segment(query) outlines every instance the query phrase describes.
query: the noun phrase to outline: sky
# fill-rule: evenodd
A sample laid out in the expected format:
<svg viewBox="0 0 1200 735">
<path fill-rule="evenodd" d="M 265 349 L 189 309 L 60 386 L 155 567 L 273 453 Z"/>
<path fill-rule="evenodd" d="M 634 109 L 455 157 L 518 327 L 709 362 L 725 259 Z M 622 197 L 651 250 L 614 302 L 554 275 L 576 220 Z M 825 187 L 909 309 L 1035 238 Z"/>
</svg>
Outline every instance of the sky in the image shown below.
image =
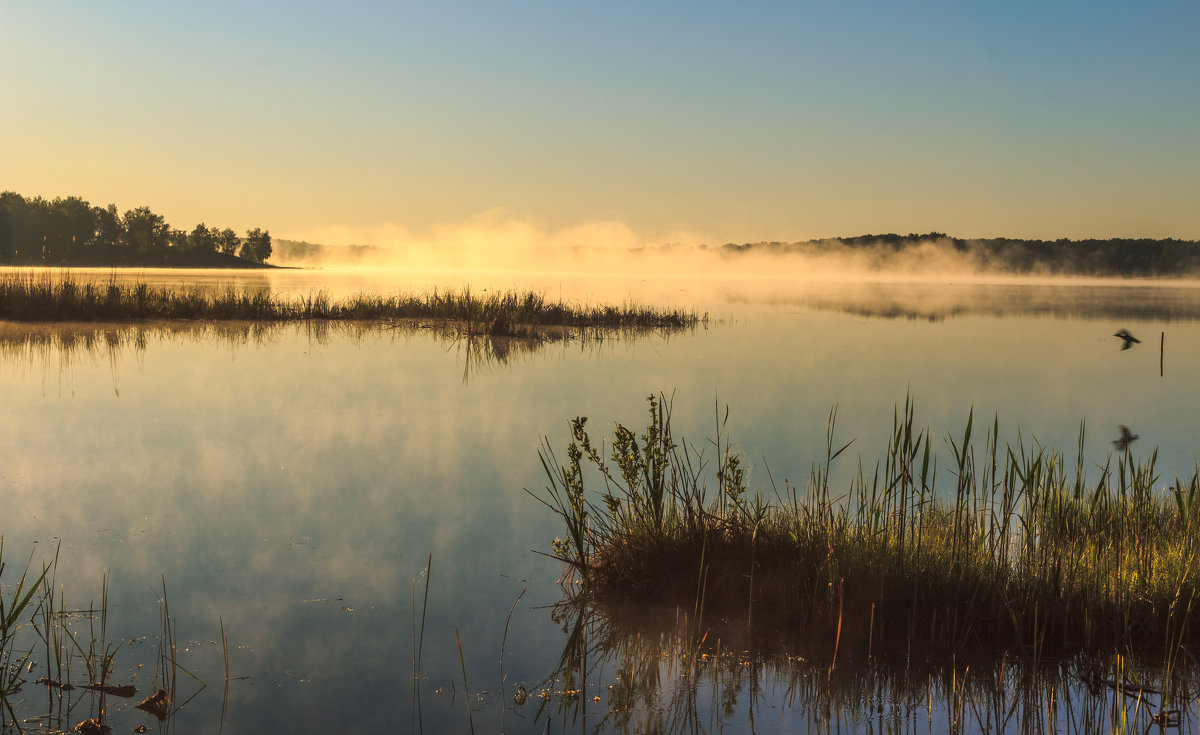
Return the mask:
<svg viewBox="0 0 1200 735">
<path fill-rule="evenodd" d="M 1194 2 L 749 2 L 458 2 L 75 2 L 0 0 L 0 188 L 32 197 L 80 196 L 95 205 L 148 206 L 174 226 L 263 227 L 275 237 L 337 244 L 376 244 L 497 229 L 545 239 L 613 239 L 636 244 L 784 241 L 890 232 L 942 232 L 961 237 L 1200 237 L 1200 3 Z"/>
</svg>

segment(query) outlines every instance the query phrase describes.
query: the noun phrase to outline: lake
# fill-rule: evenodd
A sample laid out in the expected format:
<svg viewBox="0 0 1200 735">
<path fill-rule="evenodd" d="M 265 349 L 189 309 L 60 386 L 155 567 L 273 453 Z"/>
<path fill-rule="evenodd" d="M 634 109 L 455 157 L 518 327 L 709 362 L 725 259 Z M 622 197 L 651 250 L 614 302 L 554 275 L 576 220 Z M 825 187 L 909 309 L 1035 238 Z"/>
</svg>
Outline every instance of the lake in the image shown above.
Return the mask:
<svg viewBox="0 0 1200 735">
<path fill-rule="evenodd" d="M 832 675 L 762 651 L 705 650 L 706 668 L 688 669 L 674 656 L 689 645 L 679 626 L 694 610 L 607 625 L 589 611 L 563 606 L 562 564 L 546 555 L 563 528 L 533 496 L 547 485 L 538 453 L 543 436 L 561 454 L 569 440 L 569 419 L 587 415 L 595 439 L 621 424 L 641 430 L 647 419 L 647 395 L 667 395 L 675 435 L 710 453 L 719 422 L 750 468 L 749 486 L 768 499 L 806 481 L 824 456 L 830 413 L 836 408 L 836 437 L 854 442 L 835 467 L 835 486 L 883 456 L 896 408 L 910 398 L 949 467 L 948 436 L 960 437 L 972 410 L 978 423 L 998 421 L 1002 441 L 1059 448 L 1072 468 L 1081 439 L 1089 477 L 1118 462 L 1113 443 L 1128 426 L 1133 456 L 1144 458 L 1155 448 L 1162 482 L 1194 473 L 1200 436 L 1200 284 L 1084 281 L 810 281 L 749 277 L 346 271 L 180 272 L 73 272 L 73 276 L 224 288 L 268 288 L 278 294 L 420 291 L 432 288 L 527 289 L 583 303 L 633 302 L 694 308 L 709 318 L 696 330 L 670 334 L 589 334 L 536 346 L 468 339 L 442 325 L 0 325 L 0 486 L 6 595 L 31 549 L 36 564 L 57 554 L 56 580 L 73 610 L 99 605 L 107 579 L 107 635 L 118 643 L 112 680 L 137 684 L 138 698 L 106 702 L 108 722 L 123 733 L 140 724 L 186 732 L 617 732 L 940 731 L 981 729 L 1029 708 L 1012 673 L 991 672 L 1012 686 L 978 690 L 958 663 L 908 667 L 910 682 L 847 671 L 842 695 L 831 694 Z M 95 695 L 27 684 L 12 702 L 27 731 L 50 731 L 96 715 Z M 131 705 L 152 691 L 164 587 L 178 641 L 176 661 L 196 677 L 178 674 L 175 715 L 162 726 Z M 1070 732 L 1106 722 L 1122 693 L 1089 691 L 1083 677 L 1067 673 L 1056 693 L 1038 690 L 1033 702 L 1054 701 L 1048 718 Z M 1142 340 L 1126 351 L 1114 333 L 1123 327 Z M 225 681 L 222 628 L 229 640 L 229 682 Z M 1182 726 L 1196 730 L 1195 696 Z M 1137 711 L 1139 729 L 1149 722 L 1149 704 Z"/>
</svg>

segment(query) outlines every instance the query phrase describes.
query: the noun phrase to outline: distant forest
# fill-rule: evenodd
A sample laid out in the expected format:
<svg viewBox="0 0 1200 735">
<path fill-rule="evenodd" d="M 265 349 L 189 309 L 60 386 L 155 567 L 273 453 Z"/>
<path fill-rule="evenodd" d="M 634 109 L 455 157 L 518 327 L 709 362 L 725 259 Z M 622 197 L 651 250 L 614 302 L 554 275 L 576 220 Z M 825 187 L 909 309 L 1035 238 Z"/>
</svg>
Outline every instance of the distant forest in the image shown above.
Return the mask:
<svg viewBox="0 0 1200 735">
<path fill-rule="evenodd" d="M 14 265 L 135 266 L 192 267 L 262 267 L 273 251 L 269 231 L 254 228 L 241 237 L 233 229 L 212 227 L 200 223 L 190 231 L 171 228 L 164 218 L 144 206 L 120 214 L 113 203 L 103 209 L 75 196 L 47 200 L 40 197 L 28 198 L 7 190 L 0 194 L 0 263 Z"/>
<path fill-rule="evenodd" d="M 1101 239 L 1071 240 L 1064 238 L 1052 241 L 1003 238 L 963 239 L 934 232 L 926 234 L 884 234 L 789 243 L 769 242 L 723 245 L 721 250 L 729 254 L 746 253 L 820 255 L 860 255 L 874 268 L 882 270 L 903 262 L 918 259 L 935 267 L 939 260 L 952 267 L 966 267 L 981 271 L 1027 275 L 1072 275 L 1106 277 L 1120 276 L 1133 277 L 1200 275 L 1200 241 L 1168 239 Z"/>
<path fill-rule="evenodd" d="M 369 245 L 357 245 L 331 246 L 301 241 L 278 239 L 274 242 L 277 259 L 279 263 L 313 264 L 333 261 L 348 264 L 355 264 L 371 260 L 379 255 L 379 247 Z"/>
</svg>

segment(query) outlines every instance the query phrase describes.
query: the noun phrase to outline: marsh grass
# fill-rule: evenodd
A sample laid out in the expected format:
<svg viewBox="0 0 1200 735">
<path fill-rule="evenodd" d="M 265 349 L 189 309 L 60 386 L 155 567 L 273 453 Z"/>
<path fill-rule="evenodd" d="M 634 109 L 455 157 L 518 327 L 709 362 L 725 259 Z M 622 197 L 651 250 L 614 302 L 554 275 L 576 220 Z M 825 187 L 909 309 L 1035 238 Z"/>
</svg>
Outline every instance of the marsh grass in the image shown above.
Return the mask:
<svg viewBox="0 0 1200 735">
<path fill-rule="evenodd" d="M 17 648 L 18 632 L 26 625 L 25 616 L 30 609 L 36 610 L 40 602 L 39 595 L 51 570 L 50 566 L 43 566 L 40 575 L 30 576 L 37 573 L 30 556 L 19 577 L 8 593 L 0 586 L 0 700 L 4 705 L 4 713 L 14 723 L 19 721 L 8 698 L 18 691 L 23 683 L 21 675 L 32 655 L 32 649 L 24 651 Z M 4 539 L 0 535 L 0 584 L 5 583 Z M 0 727 L 4 726 L 6 717 L 0 717 Z"/>
<path fill-rule="evenodd" d="M 10 578 L 4 574 L 9 571 L 4 556 L 4 539 L 0 535 L 0 704 L 0 730 L 23 732 L 22 723 L 42 723 L 52 729 L 37 732 L 62 732 L 79 720 L 84 720 L 76 729 L 98 728 L 112 732 L 108 704 L 115 698 L 128 699 L 137 695 L 136 674 L 130 668 L 128 680 L 118 672 L 117 656 L 123 649 L 123 643 L 111 637 L 109 614 L 109 575 L 103 577 L 99 603 L 91 602 L 84 608 L 69 607 L 63 590 L 57 584 L 58 549 L 49 560 L 37 566 L 31 553 L 18 577 Z M 167 603 L 165 579 L 160 600 L 160 632 L 155 660 L 153 685 L 158 690 L 136 706 L 169 725 L 171 717 L 206 687 L 203 681 L 179 662 L 175 622 Z M 30 703 L 21 692 L 28 686 L 46 689 L 46 714 L 34 718 L 18 716 L 17 706 Z M 196 688 L 184 703 L 173 707 L 182 679 L 180 672 L 195 682 Z M 221 627 L 227 682 L 229 662 L 223 620 Z"/>
<path fill-rule="evenodd" d="M 589 306 L 547 301 L 543 295 L 532 292 L 493 292 L 480 295 L 468 289 L 388 296 L 365 293 L 334 301 L 324 291 L 296 298 L 275 295 L 265 288 L 255 290 L 152 287 L 143 283 L 127 285 L 110 282 L 79 282 L 68 276 L 9 273 L 0 278 L 0 319 L 16 321 L 135 321 L 160 320 L 259 321 L 274 322 L 308 320 L 356 321 L 387 321 L 421 319 L 462 323 L 473 332 L 508 337 L 530 336 L 539 327 L 594 327 L 608 329 L 681 329 L 695 327 L 703 319 L 694 312 L 661 309 L 633 304 Z"/>
<path fill-rule="evenodd" d="M 883 652 L 906 654 L 1005 649 L 1033 658 L 1078 653 L 1134 652 L 1169 669 L 1200 648 L 1197 589 L 1200 578 L 1200 475 L 1163 484 L 1155 469 L 1156 452 L 1140 461 L 1127 452 L 1109 458 L 1094 481 L 1085 477 L 1081 430 L 1078 458 L 1070 467 L 1060 453 L 1037 444 L 1000 447 L 994 420 L 978 452 L 972 414 L 962 435 L 949 438 L 953 488 L 937 487 L 938 467 L 928 431 L 916 428 L 911 401 L 895 412 L 888 448 L 871 473 L 861 464 L 849 489 L 837 495 L 829 484 L 829 467 L 848 445 L 835 443 L 835 413 L 829 416 L 825 463 L 814 469 L 807 488 L 785 486 L 772 504 L 747 492 L 743 467 L 718 428 L 715 484 L 703 476 L 709 461 L 697 447 L 670 435 L 670 404 L 662 395 L 649 398 L 649 425 L 641 436 L 618 424 L 607 453 L 591 442 L 584 418 L 574 419 L 566 463 L 560 463 L 547 442 L 539 453 L 550 485 L 538 497 L 560 517 L 566 534 L 554 542 L 554 552 L 582 584 L 579 593 L 599 601 L 665 601 L 693 610 L 695 619 L 738 615 L 757 630 L 803 627 L 837 653 L 831 665 Z M 598 489 L 584 488 L 598 476 Z"/>
</svg>

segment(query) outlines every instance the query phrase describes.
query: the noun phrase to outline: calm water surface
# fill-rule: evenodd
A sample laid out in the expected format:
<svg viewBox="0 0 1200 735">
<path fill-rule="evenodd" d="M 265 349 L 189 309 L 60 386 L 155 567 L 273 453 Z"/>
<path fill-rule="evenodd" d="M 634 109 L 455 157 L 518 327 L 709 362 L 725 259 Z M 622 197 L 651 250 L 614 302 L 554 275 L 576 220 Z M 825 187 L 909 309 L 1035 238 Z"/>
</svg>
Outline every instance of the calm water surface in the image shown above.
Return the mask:
<svg viewBox="0 0 1200 735">
<path fill-rule="evenodd" d="M 550 513 L 526 492 L 546 485 L 537 453 L 542 436 L 561 452 L 568 440 L 568 419 L 583 414 L 597 437 L 619 423 L 643 428 L 648 394 L 672 395 L 674 432 L 703 448 L 728 406 L 726 431 L 751 467 L 750 486 L 767 495 L 804 481 L 823 455 L 828 415 L 837 407 L 837 433 L 868 466 L 883 454 L 896 405 L 915 400 L 917 422 L 938 438 L 961 434 L 971 409 L 980 420 L 998 416 L 1003 440 L 1061 448 L 1072 467 L 1082 423 L 1089 472 L 1110 461 L 1122 424 L 1140 437 L 1131 447 L 1140 458 L 1156 447 L 1163 478 L 1193 474 L 1200 440 L 1200 288 L 1193 285 L 886 283 L 786 284 L 764 280 L 583 278 L 563 274 L 195 273 L 141 271 L 117 276 L 157 283 L 269 289 L 279 294 L 384 292 L 470 285 L 473 290 L 529 288 L 585 303 L 632 300 L 692 308 L 710 316 L 706 326 L 685 334 L 576 339 L 535 349 L 469 344 L 440 329 L 162 326 L 117 327 L 0 325 L 0 530 L 9 564 L 59 553 L 58 582 L 74 605 L 98 599 L 107 572 L 110 636 L 126 642 L 116 659 L 116 675 L 148 693 L 157 632 L 163 579 L 180 640 L 182 664 L 208 684 L 180 683 L 187 704 L 168 724 L 181 732 L 478 731 L 777 731 L 799 726 L 850 732 L 879 730 L 892 720 L 916 730 L 949 728 L 942 693 L 902 705 L 880 694 L 879 710 L 822 704 L 770 666 L 689 678 L 662 654 L 659 687 L 632 706 L 619 695 L 631 678 L 618 655 L 589 674 L 585 692 L 565 697 L 559 662 L 574 627 L 570 613 L 551 609 L 563 598 L 559 564 L 543 555 L 561 530 Z M 29 686 L 16 707 L 23 717 L 75 706 L 64 718 L 86 719 L 87 697 L 50 705 L 43 687 Z M 149 719 L 128 705 L 108 703 L 110 720 L 123 733 Z M 225 688 L 219 624 L 230 637 L 232 679 Z M 1123 326 L 1144 340 L 1126 352 L 1112 334 Z M 857 469 L 854 456 L 842 461 L 843 478 Z M 420 652 L 419 690 L 412 679 L 417 648 Z M 1183 723 L 1195 730 L 1194 706 Z M 531 696 L 514 705 L 519 686 Z"/>
</svg>

